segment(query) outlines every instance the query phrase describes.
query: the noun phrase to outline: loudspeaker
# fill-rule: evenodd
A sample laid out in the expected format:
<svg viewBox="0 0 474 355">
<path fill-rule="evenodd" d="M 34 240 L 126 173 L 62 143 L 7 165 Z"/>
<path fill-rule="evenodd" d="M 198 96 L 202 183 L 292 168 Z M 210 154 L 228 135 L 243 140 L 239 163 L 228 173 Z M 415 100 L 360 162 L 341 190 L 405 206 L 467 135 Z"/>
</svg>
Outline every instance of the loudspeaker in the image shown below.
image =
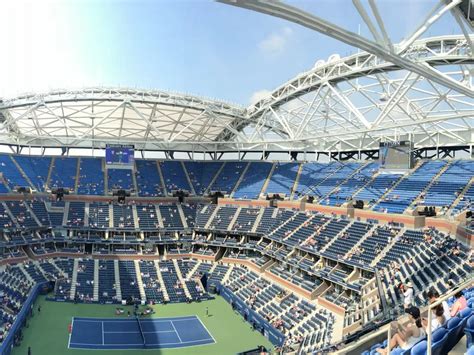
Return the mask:
<svg viewBox="0 0 474 355">
<path fill-rule="evenodd" d="M 119 189 L 114 189 L 113 192 L 113 196 L 117 196 L 118 198 L 118 203 L 120 204 L 124 204 L 126 199 L 126 197 L 128 197 L 130 196 L 130 192 L 129 190 Z"/>
<path fill-rule="evenodd" d="M 362 200 L 356 200 L 354 204 L 353 203 L 354 208 L 361 209 L 365 208 L 364 207 L 364 201 Z"/>
<path fill-rule="evenodd" d="M 59 187 L 57 188 L 52 190 L 52 194 L 56 195 L 56 200 L 59 201 L 63 200 L 64 195 L 68 195 L 69 194 L 69 190 L 67 189 L 61 188 L 63 187 Z"/>
<path fill-rule="evenodd" d="M 29 187 L 20 186 L 18 187 L 17 187 L 16 191 L 19 193 L 31 193 L 31 188 Z"/>
<path fill-rule="evenodd" d="M 207 274 L 203 274 L 203 275 L 200 280 L 202 284 L 205 291 L 207 291 L 207 284 L 208 278 Z"/>
<path fill-rule="evenodd" d="M 315 196 L 308 196 L 307 199 L 308 204 L 309 203 L 313 203 L 315 198 L 313 197 Z"/>
<path fill-rule="evenodd" d="M 210 195 L 208 196 L 212 198 L 212 204 L 216 204 L 218 203 L 218 199 L 224 197 L 224 194 L 220 191 L 211 191 Z"/>
<path fill-rule="evenodd" d="M 180 190 L 176 190 L 172 192 L 173 196 L 174 197 L 178 197 L 178 199 L 179 203 L 183 203 L 185 197 L 189 196 L 189 193 L 186 191 Z"/>
</svg>

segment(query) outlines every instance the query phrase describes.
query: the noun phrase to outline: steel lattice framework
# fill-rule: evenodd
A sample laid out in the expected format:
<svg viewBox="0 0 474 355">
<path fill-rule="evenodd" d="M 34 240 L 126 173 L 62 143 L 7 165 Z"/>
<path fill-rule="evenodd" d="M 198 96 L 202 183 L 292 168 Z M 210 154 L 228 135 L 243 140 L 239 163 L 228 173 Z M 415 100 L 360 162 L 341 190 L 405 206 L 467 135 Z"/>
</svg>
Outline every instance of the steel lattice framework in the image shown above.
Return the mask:
<svg viewBox="0 0 474 355">
<path fill-rule="evenodd" d="M 365 38 L 322 19 L 281 2 L 265 0 L 222 0 L 222 2 L 279 17 L 299 24 L 360 48 L 362 52 L 343 58 L 332 56 L 327 62 L 318 61 L 312 69 L 301 74 L 277 88 L 266 98 L 247 108 L 219 101 L 173 93 L 114 88 L 90 88 L 79 90 L 60 90 L 42 94 L 33 94 L 0 101 L 0 143 L 25 146 L 102 148 L 107 143 L 134 143 L 137 149 L 149 150 L 220 151 L 279 151 L 338 152 L 377 149 L 380 141 L 410 138 L 417 148 L 448 146 L 474 146 L 474 39 L 470 25 L 462 17 L 456 7 L 464 0 L 440 0 L 426 17 L 424 23 L 398 45 L 391 42 L 374 0 L 368 0 L 369 10 L 358 0 L 353 0 L 353 4 L 370 31 L 372 38 Z M 459 25 L 461 35 L 421 38 L 428 28 L 446 12 L 451 12 Z"/>
</svg>

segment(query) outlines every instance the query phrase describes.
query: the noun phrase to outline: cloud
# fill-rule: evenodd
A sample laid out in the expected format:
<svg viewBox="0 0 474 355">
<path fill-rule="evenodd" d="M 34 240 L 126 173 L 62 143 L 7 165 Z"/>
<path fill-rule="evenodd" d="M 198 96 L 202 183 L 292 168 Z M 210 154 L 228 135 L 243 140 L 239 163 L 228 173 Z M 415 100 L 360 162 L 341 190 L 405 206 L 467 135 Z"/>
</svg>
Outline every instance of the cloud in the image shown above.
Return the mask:
<svg viewBox="0 0 474 355">
<path fill-rule="evenodd" d="M 292 29 L 288 27 L 284 27 L 278 31 L 270 34 L 260 42 L 259 42 L 258 46 L 261 52 L 268 54 L 277 54 L 282 52 L 286 47 L 293 33 Z"/>
<path fill-rule="evenodd" d="M 264 90 L 259 90 L 254 92 L 250 98 L 250 105 L 254 105 L 255 104 L 259 101 L 267 98 L 270 97 L 270 96 L 272 92 L 269 90 L 268 90 L 262 89 Z"/>
<path fill-rule="evenodd" d="M 250 105 L 253 105 L 259 101 L 263 99 L 267 98 L 271 95 L 271 91 L 264 89 L 262 90 L 260 90 L 253 93 L 250 99 Z"/>
</svg>

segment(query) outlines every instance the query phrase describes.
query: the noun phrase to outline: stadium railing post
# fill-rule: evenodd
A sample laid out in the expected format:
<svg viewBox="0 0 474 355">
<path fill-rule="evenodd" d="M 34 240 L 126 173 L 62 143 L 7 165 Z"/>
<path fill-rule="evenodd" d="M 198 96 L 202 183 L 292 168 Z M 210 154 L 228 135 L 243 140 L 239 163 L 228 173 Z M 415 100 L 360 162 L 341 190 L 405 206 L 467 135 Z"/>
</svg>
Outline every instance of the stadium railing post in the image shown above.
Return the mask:
<svg viewBox="0 0 474 355">
<path fill-rule="evenodd" d="M 391 349 L 390 344 L 392 335 L 391 332 L 392 324 L 390 324 L 388 328 L 387 335 L 387 343 L 388 353 L 390 353 Z"/>
<path fill-rule="evenodd" d="M 428 305 L 428 312 L 427 337 L 427 355 L 431 355 L 432 334 L 432 329 L 431 325 L 432 319 L 432 313 L 431 309 L 432 309 L 431 305 Z"/>
</svg>

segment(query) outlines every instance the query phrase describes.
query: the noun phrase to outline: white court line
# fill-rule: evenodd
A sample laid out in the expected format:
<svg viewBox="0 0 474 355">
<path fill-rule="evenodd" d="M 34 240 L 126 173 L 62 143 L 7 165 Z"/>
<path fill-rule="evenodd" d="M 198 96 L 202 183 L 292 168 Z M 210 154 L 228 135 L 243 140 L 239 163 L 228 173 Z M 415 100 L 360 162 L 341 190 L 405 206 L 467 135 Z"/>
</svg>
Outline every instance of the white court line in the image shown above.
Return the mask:
<svg viewBox="0 0 474 355">
<path fill-rule="evenodd" d="M 179 334 L 176 329 L 173 323 L 173 321 L 171 321 L 171 324 L 174 330 L 175 331 L 178 338 L 181 344 L 182 343 L 183 343 L 180 336 L 179 335 Z M 164 342 L 163 344 L 165 344 Z"/>
<path fill-rule="evenodd" d="M 102 335 L 102 345 L 106 344 L 105 343 L 104 338 L 105 337 L 104 330 L 104 322 L 100 322 L 102 323 L 101 327 Z"/>
<path fill-rule="evenodd" d="M 69 334 L 68 347 L 69 350 L 70 346 L 71 340 L 72 334 L 72 333 L 74 326 L 73 328 L 74 322 L 74 317 L 72 317 L 71 330 Z"/>
<path fill-rule="evenodd" d="M 134 331 L 106 331 L 105 334 L 113 334 L 117 333 L 122 334 L 129 334 L 127 333 L 134 334 L 140 334 L 140 332 Z M 147 334 L 165 333 L 172 333 L 176 331 L 172 330 L 167 330 L 165 331 L 147 331 L 142 333 Z"/>
<path fill-rule="evenodd" d="M 210 331 L 207 328 L 198 316 L 196 316 L 196 317 L 207 332 L 211 337 L 214 342 L 214 343 L 218 343 L 217 342 Z"/>
<path fill-rule="evenodd" d="M 145 345 L 150 346 L 173 345 L 187 344 L 192 343 L 198 343 L 204 341 L 213 340 L 210 338 L 206 338 L 208 339 L 203 339 L 190 341 L 186 341 L 178 343 L 148 343 Z M 141 343 L 139 344 L 104 344 L 104 346 L 111 347 L 132 346 L 141 346 L 142 348 L 143 344 Z M 96 346 L 95 350 L 96 349 L 100 349 L 100 345 L 96 344 L 82 343 L 70 343 L 73 345 L 94 346 Z M 209 345 L 207 344 L 201 344 L 204 345 Z M 122 350 L 126 350 L 128 349 L 124 349 Z"/>
<path fill-rule="evenodd" d="M 132 322 L 136 323 L 136 320 L 131 320 L 127 319 L 121 320 L 102 320 L 104 321 L 97 320 L 77 319 L 76 318 L 76 322 L 89 322 L 93 323 L 97 322 L 110 323 L 125 323 Z M 186 321 L 195 319 L 198 317 L 191 317 L 185 319 L 179 318 L 175 320 L 169 320 L 171 319 L 166 320 L 152 319 L 142 319 L 139 321 L 143 322 L 160 323 L 176 321 Z"/>
</svg>

